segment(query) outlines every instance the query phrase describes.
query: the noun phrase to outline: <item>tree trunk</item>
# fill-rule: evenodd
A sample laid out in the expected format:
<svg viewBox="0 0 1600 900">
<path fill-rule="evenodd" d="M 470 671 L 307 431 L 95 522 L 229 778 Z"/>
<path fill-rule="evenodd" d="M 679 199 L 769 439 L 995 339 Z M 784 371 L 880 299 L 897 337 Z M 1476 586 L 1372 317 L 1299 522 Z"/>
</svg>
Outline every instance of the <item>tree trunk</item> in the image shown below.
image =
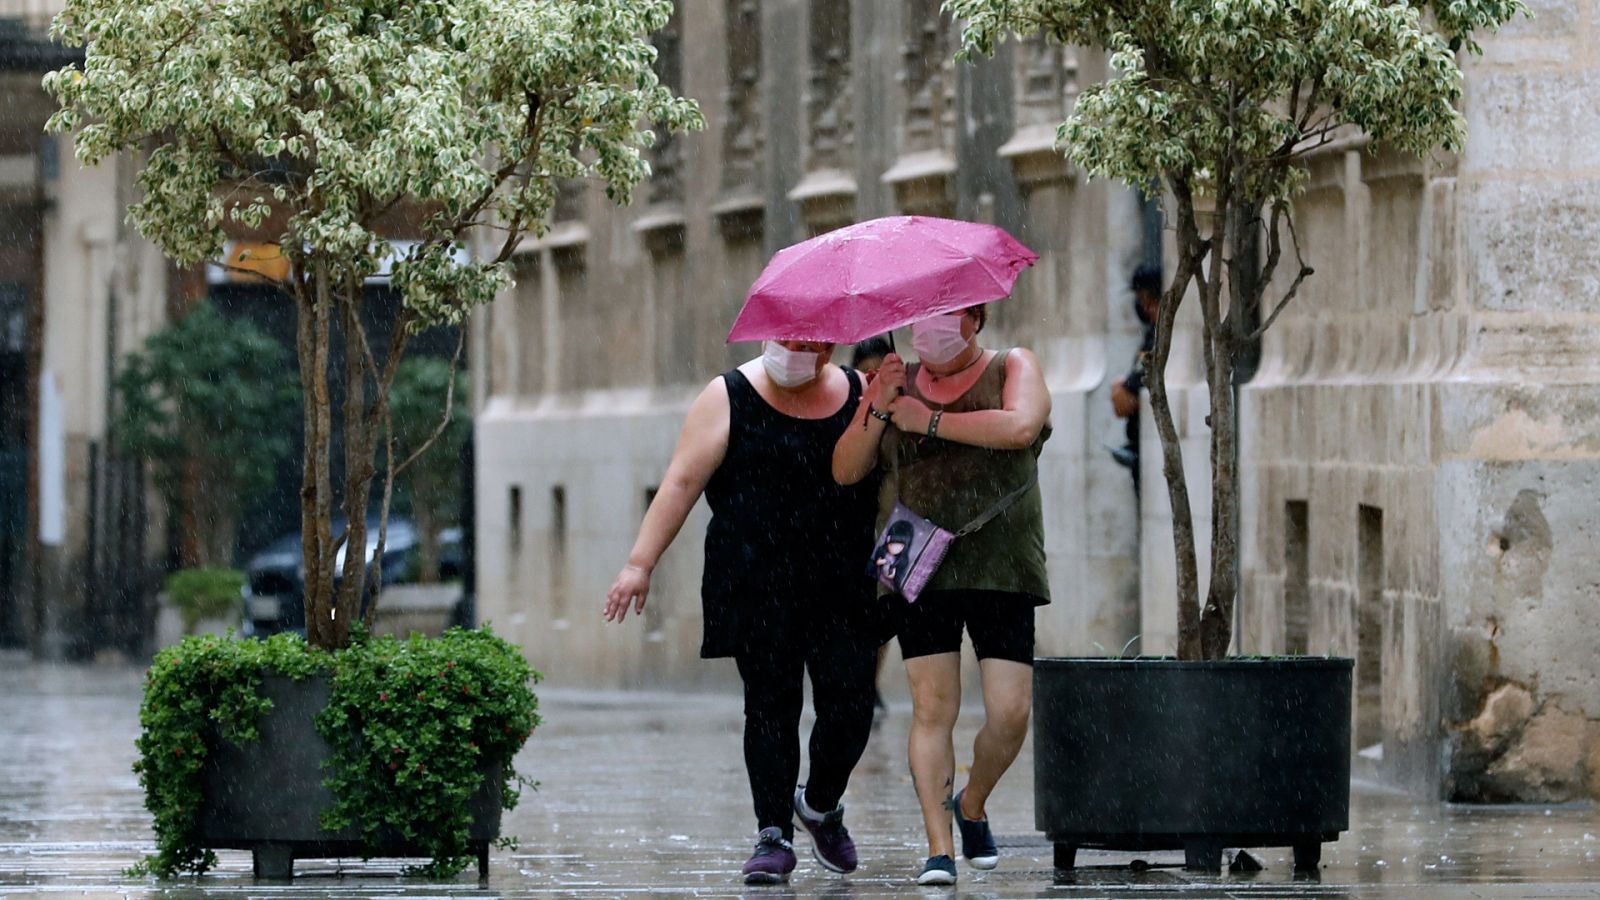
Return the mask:
<svg viewBox="0 0 1600 900">
<path fill-rule="evenodd" d="M 1165 378 L 1177 313 L 1197 270 L 1201 252 L 1195 245 L 1184 246 L 1184 235 L 1193 233 L 1193 208 L 1186 184 L 1174 178 L 1173 186 L 1178 202 L 1180 244 L 1178 269 L 1164 294 L 1157 313 L 1155 345 L 1148 363 L 1146 383 L 1150 391 L 1153 417 L 1159 434 L 1163 453 L 1163 475 L 1167 485 L 1173 524 L 1173 537 L 1177 575 L 1178 655 L 1181 660 L 1198 658 L 1198 574 L 1192 513 L 1182 455 L 1182 447 L 1172 414 Z"/>
<path fill-rule="evenodd" d="M 1251 324 L 1247 311 L 1258 302 L 1262 279 L 1256 268 L 1251 234 L 1258 223 L 1260 204 L 1235 196 L 1226 203 L 1227 215 L 1219 217 L 1217 228 L 1225 231 L 1229 309 L 1225 319 L 1220 316 L 1221 284 L 1215 285 L 1217 316 L 1208 324 L 1215 355 L 1207 378 L 1211 388 L 1212 418 L 1213 518 L 1212 573 L 1209 593 L 1201 624 L 1202 651 L 1205 659 L 1219 659 L 1227 655 L 1232 639 L 1234 614 L 1239 594 L 1240 529 L 1241 523 L 1239 504 L 1240 480 L 1235 373 Z"/>
<path fill-rule="evenodd" d="M 430 502 L 417 502 L 414 508 L 415 523 L 418 534 L 419 571 L 418 582 L 424 584 L 436 584 L 439 580 L 439 559 L 440 555 L 437 528 L 437 520 Z M 422 490 L 414 489 L 413 497 L 423 497 Z"/>
<path fill-rule="evenodd" d="M 308 644 L 323 649 L 334 649 L 343 645 L 333 627 L 337 623 L 334 617 L 330 513 L 331 507 L 329 461 L 330 414 L 327 375 L 331 295 L 324 261 L 311 257 L 312 284 L 298 283 L 297 349 L 301 370 L 305 426 L 302 489 L 302 549 L 304 560 L 304 602 Z"/>
<path fill-rule="evenodd" d="M 1205 286 L 1203 306 L 1211 433 L 1212 508 L 1211 574 L 1206 604 L 1202 614 L 1200 634 L 1203 659 L 1224 658 L 1231 643 L 1235 603 L 1238 587 L 1239 521 L 1236 411 L 1233 377 L 1238 345 L 1234 331 L 1241 319 L 1240 299 L 1241 255 L 1244 250 L 1243 231 L 1249 216 L 1238 193 L 1241 182 L 1229 177 L 1230 165 L 1218 180 L 1218 202 L 1212 225 L 1211 275 Z M 1229 292 L 1232 307 L 1224 320 L 1222 301 L 1225 286 Z"/>
<path fill-rule="evenodd" d="M 1209 275 L 1202 281 L 1200 295 L 1203 323 L 1203 340 L 1209 410 L 1212 505 L 1211 569 L 1206 602 L 1199 621 L 1200 659 L 1221 659 L 1230 641 L 1237 545 L 1236 511 L 1234 505 L 1236 473 L 1227 462 L 1235 458 L 1234 445 L 1232 381 L 1232 342 L 1222 322 L 1222 293 L 1225 283 L 1225 262 L 1234 245 L 1231 224 L 1234 217 L 1229 188 L 1231 184 L 1226 168 L 1218 177 L 1218 197 L 1210 225 Z"/>
<path fill-rule="evenodd" d="M 362 602 L 367 582 L 367 512 L 372 474 L 372 438 L 367 406 L 366 373 L 362 328 L 360 282 L 346 279 L 338 303 L 345 346 L 344 442 L 345 448 L 344 510 L 348 528 L 343 568 L 337 595 L 340 647 L 347 643 L 350 625 L 362 614 Z"/>
<path fill-rule="evenodd" d="M 213 477 L 206 480 L 205 502 L 202 507 L 205 529 L 203 537 L 207 557 L 204 565 L 211 567 L 232 567 L 237 533 L 238 514 L 237 510 L 239 493 L 236 487 L 218 478 Z"/>
<path fill-rule="evenodd" d="M 1210 405 L 1210 431 L 1212 482 L 1212 523 L 1210 580 L 1207 599 L 1200 621 L 1201 658 L 1211 660 L 1224 657 L 1231 641 L 1233 610 L 1237 587 L 1236 561 L 1238 552 L 1237 463 L 1234 398 L 1232 385 L 1233 357 L 1231 342 L 1223 329 L 1219 313 L 1221 284 L 1211 283 L 1206 290 L 1212 295 L 1206 309 L 1206 339 L 1211 345 L 1207 376 Z"/>
<path fill-rule="evenodd" d="M 387 550 L 387 532 L 397 466 L 389 405 L 389 395 L 398 366 L 403 356 L 410 337 L 410 322 L 403 308 L 395 322 L 381 370 L 374 359 L 375 395 L 367 420 L 369 458 L 376 451 L 378 433 L 383 434 L 384 466 L 375 556 L 380 564 L 373 570 L 370 597 L 363 613 L 364 624 L 370 630 L 374 625 L 383 584 L 382 560 Z"/>
<path fill-rule="evenodd" d="M 233 509 L 234 503 L 219 504 L 216 516 L 213 535 L 214 545 L 214 561 L 211 565 L 229 568 L 235 567 L 235 555 L 238 525 L 238 513 Z"/>
<path fill-rule="evenodd" d="M 202 567 L 208 565 L 205 535 L 200 508 L 201 498 L 204 492 L 201 483 L 199 459 L 192 455 L 183 460 L 175 493 L 178 502 L 179 524 L 179 564 L 185 568 Z"/>
</svg>

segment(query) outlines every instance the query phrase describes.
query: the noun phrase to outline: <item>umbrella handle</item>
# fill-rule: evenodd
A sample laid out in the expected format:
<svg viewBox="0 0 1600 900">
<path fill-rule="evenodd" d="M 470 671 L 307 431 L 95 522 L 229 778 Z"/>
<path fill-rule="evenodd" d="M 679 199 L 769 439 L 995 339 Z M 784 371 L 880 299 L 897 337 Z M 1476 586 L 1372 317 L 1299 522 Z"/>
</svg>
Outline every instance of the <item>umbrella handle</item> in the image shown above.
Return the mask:
<svg viewBox="0 0 1600 900">
<path fill-rule="evenodd" d="M 897 353 L 893 330 L 889 330 L 886 334 L 890 348 L 890 353 Z M 896 396 L 903 396 L 905 393 L 904 387 L 896 389 Z"/>
</svg>

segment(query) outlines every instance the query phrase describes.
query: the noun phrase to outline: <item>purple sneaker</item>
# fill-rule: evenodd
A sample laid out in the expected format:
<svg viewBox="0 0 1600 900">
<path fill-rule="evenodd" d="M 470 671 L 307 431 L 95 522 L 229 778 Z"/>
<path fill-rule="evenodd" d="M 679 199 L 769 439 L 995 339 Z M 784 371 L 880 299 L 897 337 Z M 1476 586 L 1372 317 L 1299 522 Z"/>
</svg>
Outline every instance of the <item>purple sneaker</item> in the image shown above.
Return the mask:
<svg viewBox="0 0 1600 900">
<path fill-rule="evenodd" d="M 848 831 L 843 823 L 844 809 L 842 803 L 820 819 L 810 818 L 804 799 L 804 785 L 796 791 L 794 802 L 796 817 L 812 838 L 814 846 L 814 856 L 823 867 L 835 873 L 846 874 L 855 871 L 858 865 L 857 851 Z"/>
<path fill-rule="evenodd" d="M 790 842 L 784 838 L 780 828 L 773 826 L 760 830 L 753 855 L 742 867 L 745 884 L 774 884 L 784 882 L 795 868 L 797 861 Z"/>
</svg>

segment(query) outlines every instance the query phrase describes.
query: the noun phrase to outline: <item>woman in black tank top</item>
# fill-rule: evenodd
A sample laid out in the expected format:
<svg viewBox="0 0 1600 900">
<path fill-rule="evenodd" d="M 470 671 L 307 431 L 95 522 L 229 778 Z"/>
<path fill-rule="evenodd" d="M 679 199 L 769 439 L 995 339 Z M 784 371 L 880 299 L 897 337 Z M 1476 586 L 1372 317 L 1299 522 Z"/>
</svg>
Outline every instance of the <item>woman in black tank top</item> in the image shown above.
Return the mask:
<svg viewBox="0 0 1600 900">
<path fill-rule="evenodd" d="M 876 481 L 839 486 L 830 473 L 833 448 L 853 416 L 863 387 L 858 374 L 826 364 L 834 345 L 808 342 L 768 342 L 763 356 L 715 379 L 691 405 L 676 451 L 627 561 L 608 594 L 604 615 L 618 622 L 646 605 L 651 571 L 703 492 L 713 514 L 705 538 L 703 657 L 734 657 L 745 686 L 745 757 L 758 825 L 757 849 L 742 870 L 747 883 L 785 881 L 796 864 L 791 842 L 795 818 L 810 832 L 823 866 L 844 873 L 857 867 L 856 851 L 842 822 L 841 795 L 871 731 L 875 653 L 885 636 L 865 564 L 871 550 L 878 492 Z M 810 739 L 810 774 L 798 791 L 803 677 L 810 670 L 816 719 Z"/>
</svg>

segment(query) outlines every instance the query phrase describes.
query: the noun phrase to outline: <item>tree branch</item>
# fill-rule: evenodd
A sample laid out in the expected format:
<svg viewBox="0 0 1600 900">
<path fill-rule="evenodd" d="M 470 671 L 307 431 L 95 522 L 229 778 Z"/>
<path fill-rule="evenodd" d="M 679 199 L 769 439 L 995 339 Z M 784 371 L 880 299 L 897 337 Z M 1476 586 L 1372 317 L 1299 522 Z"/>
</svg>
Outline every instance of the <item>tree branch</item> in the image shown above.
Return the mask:
<svg viewBox="0 0 1600 900">
<path fill-rule="evenodd" d="M 457 346 L 450 362 L 444 413 L 441 423 L 413 454 L 397 467 L 394 461 L 394 440 L 391 411 L 386 390 L 382 393 L 383 426 L 385 454 L 385 476 L 382 494 L 377 559 L 381 560 L 386 540 L 387 524 L 392 503 L 393 489 L 396 478 L 438 440 L 453 419 L 453 398 L 456 374 L 465 344 L 466 328 L 459 325 Z M 382 568 L 380 564 L 372 575 L 372 600 L 367 605 L 363 618 L 369 629 L 374 622 L 378 598 L 382 588 Z M 432 537 L 419 535 L 419 540 Z"/>
<path fill-rule="evenodd" d="M 451 222 L 434 235 L 426 239 L 415 252 L 419 256 L 449 240 L 457 240 L 488 202 L 492 199 L 506 181 L 514 175 L 523 163 L 537 158 L 542 125 L 543 98 L 532 91 L 526 93 L 528 108 L 525 131 L 528 141 L 528 149 L 523 155 L 515 157 L 500 167 L 491 178 L 491 185 L 460 214 Z M 524 176 L 524 183 L 533 177 L 532 166 Z M 508 245 L 514 249 L 515 242 L 508 236 Z M 509 258 L 509 251 L 505 251 L 505 258 Z"/>
<path fill-rule="evenodd" d="M 1322 85 L 1323 73 L 1318 72 L 1314 78 L 1308 97 L 1305 109 L 1301 112 L 1301 118 L 1295 122 L 1297 131 L 1304 133 L 1315 113 Z"/>
<path fill-rule="evenodd" d="M 1277 304 L 1269 316 L 1247 339 L 1252 341 L 1261 338 L 1296 294 L 1300 286 L 1315 270 L 1306 264 L 1301 253 L 1300 245 L 1291 212 L 1285 209 L 1283 220 L 1290 230 L 1292 246 L 1300 267 L 1295 279 L 1283 297 Z M 1276 232 L 1277 211 L 1275 207 L 1274 218 L 1274 234 Z M 1277 239 L 1275 234 L 1273 240 L 1276 245 Z M 1278 252 L 1275 246 L 1274 253 Z"/>
<path fill-rule="evenodd" d="M 1178 267 L 1158 306 L 1155 345 L 1150 360 L 1151 370 L 1145 381 L 1151 394 L 1153 416 L 1160 438 L 1163 457 L 1163 470 L 1173 522 L 1173 542 L 1177 572 L 1178 634 L 1178 655 L 1180 659 L 1200 659 L 1200 617 L 1196 550 L 1193 518 L 1182 455 L 1182 448 L 1171 411 L 1165 376 L 1178 309 L 1189 286 L 1199 273 L 1201 261 L 1209 249 L 1196 228 L 1192 192 L 1188 172 L 1167 177 L 1177 205 Z"/>
</svg>

